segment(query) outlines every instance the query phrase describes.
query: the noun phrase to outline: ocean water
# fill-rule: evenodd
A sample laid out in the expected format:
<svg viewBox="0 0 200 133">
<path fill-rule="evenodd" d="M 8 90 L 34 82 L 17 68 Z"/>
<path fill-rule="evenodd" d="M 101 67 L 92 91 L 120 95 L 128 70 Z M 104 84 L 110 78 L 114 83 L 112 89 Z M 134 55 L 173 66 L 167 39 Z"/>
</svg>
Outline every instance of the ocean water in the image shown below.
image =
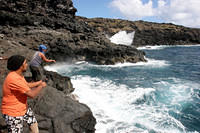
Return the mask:
<svg viewBox="0 0 200 133">
<path fill-rule="evenodd" d="M 146 55 L 147 63 L 140 62 L 135 64 L 131 63 L 127 63 L 112 65 L 97 65 L 87 62 L 78 62 L 74 64 L 69 64 L 66 62 L 60 63 L 50 66 L 46 66 L 45 68 L 70 77 L 75 88 L 74 94 L 78 95 L 79 101 L 88 105 L 91 109 L 97 121 L 96 129 L 96 133 L 200 133 L 200 45 L 194 46 L 167 46 L 145 47 L 140 49 L 145 51 Z"/>
</svg>

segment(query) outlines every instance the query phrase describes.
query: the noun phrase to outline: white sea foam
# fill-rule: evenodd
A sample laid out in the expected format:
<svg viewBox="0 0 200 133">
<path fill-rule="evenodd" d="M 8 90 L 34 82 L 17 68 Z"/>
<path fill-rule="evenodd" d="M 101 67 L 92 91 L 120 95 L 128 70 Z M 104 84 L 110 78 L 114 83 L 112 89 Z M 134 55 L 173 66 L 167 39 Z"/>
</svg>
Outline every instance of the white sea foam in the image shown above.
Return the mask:
<svg viewBox="0 0 200 133">
<path fill-rule="evenodd" d="M 146 49 L 149 50 L 158 50 L 163 49 L 170 46 L 166 45 L 152 46 L 148 45 L 146 46 L 136 48 L 140 50 Z"/>
<path fill-rule="evenodd" d="M 86 76 L 74 76 L 76 77 L 72 77 L 72 82 L 74 86 L 76 89 L 74 93 L 75 93 L 80 97 L 80 101 L 87 104 L 92 107 L 92 109 L 98 119 L 98 123 L 96 128 L 98 128 L 98 132 L 104 132 L 115 125 L 122 122 L 126 124 L 128 120 L 128 123 L 132 121 L 130 116 L 133 115 L 131 114 L 133 113 L 126 110 L 130 110 L 130 105 L 137 101 L 137 100 L 141 100 L 145 97 L 143 96 L 148 96 L 151 92 L 156 91 L 152 88 L 138 88 L 130 90 L 124 85 L 116 85 L 112 82 L 107 80 L 102 80 L 97 78 L 93 78 Z M 142 130 L 132 126 L 133 130 L 141 131 Z M 123 131 L 126 130 L 131 130 L 128 128 L 124 128 Z M 119 129 L 118 132 L 120 131 Z"/>
<path fill-rule="evenodd" d="M 61 67 L 60 63 L 58 66 L 58 64 L 54 65 L 56 64 L 52 65 L 50 65 L 44 66 L 44 69 L 48 71 L 50 71 L 57 72 L 57 69 Z"/>
<path fill-rule="evenodd" d="M 46 70 L 56 72 L 61 73 L 65 72 L 63 73 L 70 73 L 72 70 L 75 71 L 75 69 L 81 70 L 85 69 L 85 66 L 88 65 L 88 62 L 84 61 L 77 61 L 79 62 L 75 62 L 72 64 L 73 63 L 61 62 L 50 65 L 47 65 L 43 67 L 46 69 Z"/>
<path fill-rule="evenodd" d="M 119 31 L 119 32 L 112 36 L 110 39 L 111 42 L 116 44 L 131 45 L 134 37 L 135 32 L 128 33 L 125 31 Z"/>
<path fill-rule="evenodd" d="M 157 60 L 149 58 L 144 58 L 148 61 L 147 62 L 143 62 L 131 63 L 127 62 L 123 63 L 118 63 L 114 65 L 105 65 L 108 67 L 120 67 L 135 66 L 147 66 L 156 68 L 156 67 L 160 68 L 158 67 L 165 67 L 170 65 L 169 62 L 168 62 L 164 60 Z M 104 64 L 103 66 L 105 66 Z"/>
<path fill-rule="evenodd" d="M 168 62 L 164 60 L 157 60 L 148 58 L 144 58 L 148 61 L 147 62 L 143 62 L 131 63 L 127 62 L 123 63 L 117 63 L 114 65 L 99 65 L 91 64 L 85 61 L 75 62 L 74 64 L 64 63 L 66 62 L 58 63 L 54 64 L 45 66 L 44 68 L 49 71 L 60 72 L 65 71 L 65 73 L 68 73 L 77 68 L 79 70 L 81 70 L 86 69 L 86 65 L 88 67 L 105 68 L 122 67 L 140 66 L 156 68 L 166 67 L 170 65 L 169 62 Z"/>
<path fill-rule="evenodd" d="M 174 46 L 183 47 L 193 47 L 198 46 L 199 48 L 200 44 L 195 44 L 197 45 L 176 45 Z"/>
<path fill-rule="evenodd" d="M 142 50 L 159 50 L 171 47 L 191 47 L 200 46 L 200 44 L 195 44 L 197 45 L 163 45 L 153 46 L 147 45 L 142 47 L 138 47 L 137 49 Z"/>
<path fill-rule="evenodd" d="M 92 78 L 88 76 L 75 76 L 71 78 L 73 84 L 76 89 L 74 93 L 75 93 L 80 97 L 80 101 L 87 104 L 92 110 L 94 114 L 97 119 L 97 123 L 96 127 L 97 129 L 97 133 L 107 132 L 111 132 L 111 131 L 119 133 L 130 132 L 146 132 L 150 129 L 160 133 L 186 133 L 185 128 L 180 121 L 168 114 L 170 108 L 162 103 L 158 103 L 158 105 L 148 104 L 145 103 L 141 104 L 136 104 L 139 102 L 146 102 L 145 98 L 150 97 L 155 97 L 154 92 L 162 86 L 167 86 L 168 89 L 159 90 L 166 95 L 173 96 L 171 97 L 166 96 L 169 106 L 179 106 L 182 102 L 182 104 L 190 99 L 192 91 L 187 89 L 191 87 L 190 84 L 184 84 L 180 80 L 176 85 L 172 85 L 168 82 L 164 81 L 158 82 L 158 88 L 129 88 L 125 85 L 122 84 L 118 85 L 109 80 L 105 80 L 97 78 Z M 141 125 L 146 128 L 139 128 L 135 125 Z M 173 110 L 176 112 L 177 107 Z M 193 87 L 199 87 L 198 85 Z"/>
</svg>

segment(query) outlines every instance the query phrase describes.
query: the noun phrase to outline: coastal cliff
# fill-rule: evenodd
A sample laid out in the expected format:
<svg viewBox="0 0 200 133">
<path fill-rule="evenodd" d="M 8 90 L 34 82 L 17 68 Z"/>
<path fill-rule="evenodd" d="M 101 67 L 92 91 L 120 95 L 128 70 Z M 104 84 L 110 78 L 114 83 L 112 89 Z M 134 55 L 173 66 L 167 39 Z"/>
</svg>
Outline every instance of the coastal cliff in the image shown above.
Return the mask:
<svg viewBox="0 0 200 133">
<path fill-rule="evenodd" d="M 101 33 L 110 37 L 119 32 L 120 31 L 135 32 L 134 38 L 133 39 L 132 46 L 138 47 L 142 46 L 151 45 L 151 46 L 158 45 L 183 45 L 200 44 L 200 29 L 196 28 L 190 28 L 169 23 L 157 23 L 141 21 L 132 21 L 117 19 L 97 18 L 92 18 L 90 19 L 82 17 L 77 16 L 76 18 L 80 21 L 86 22 L 89 25 L 95 28 L 95 30 Z"/>
</svg>

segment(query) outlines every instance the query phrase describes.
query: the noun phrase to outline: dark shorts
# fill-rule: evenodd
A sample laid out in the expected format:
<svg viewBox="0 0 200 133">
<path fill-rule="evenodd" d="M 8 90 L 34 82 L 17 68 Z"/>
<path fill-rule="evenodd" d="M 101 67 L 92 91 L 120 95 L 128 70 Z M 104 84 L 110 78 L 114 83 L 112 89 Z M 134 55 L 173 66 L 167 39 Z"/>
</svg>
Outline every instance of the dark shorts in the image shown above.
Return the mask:
<svg viewBox="0 0 200 133">
<path fill-rule="evenodd" d="M 39 81 L 42 79 L 41 71 L 40 73 L 40 68 L 39 67 L 31 66 L 30 65 L 31 74 L 32 72 L 32 77 L 33 81 L 36 81 L 34 82 Z"/>
<path fill-rule="evenodd" d="M 3 118 L 4 118 L 7 125 L 8 133 L 22 133 L 23 131 L 23 124 L 24 120 L 29 126 L 32 124 L 37 122 L 37 121 L 32 110 L 31 109 L 30 107 L 25 114 L 24 116 L 20 116 L 14 117 L 3 114 Z"/>
</svg>

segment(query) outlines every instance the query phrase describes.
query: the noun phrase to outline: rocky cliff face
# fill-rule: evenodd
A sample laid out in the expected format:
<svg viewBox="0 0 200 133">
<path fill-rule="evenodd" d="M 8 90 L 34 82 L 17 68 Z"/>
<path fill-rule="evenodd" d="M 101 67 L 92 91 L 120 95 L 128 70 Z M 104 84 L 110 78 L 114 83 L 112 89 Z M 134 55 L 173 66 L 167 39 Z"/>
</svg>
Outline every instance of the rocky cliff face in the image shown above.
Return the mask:
<svg viewBox="0 0 200 133">
<path fill-rule="evenodd" d="M 113 64 L 117 62 L 123 62 L 127 61 L 132 62 L 145 61 L 143 52 L 136 49 L 132 47 L 128 47 L 114 44 L 109 41 L 106 37 L 94 29 L 93 27 L 82 21 L 77 21 L 74 15 L 75 15 L 76 10 L 73 6 L 71 0 L 44 0 L 40 1 L 34 0 L 20 0 L 14 1 L 10 0 L 6 1 L 0 0 L 0 15 L 1 23 L 0 32 L 4 40 L 12 40 L 21 45 L 26 45 L 30 49 L 36 49 L 39 43 L 44 43 L 49 46 L 49 51 L 48 55 L 58 60 L 64 60 L 67 58 L 71 58 L 81 60 L 87 60 L 95 62 L 98 64 Z"/>
<path fill-rule="evenodd" d="M 78 20 L 81 21 L 87 22 L 90 26 L 94 27 L 95 29 L 103 34 L 110 36 L 114 35 L 115 34 L 120 31 L 124 31 L 131 32 L 135 31 L 135 34 L 134 39 L 132 45 L 138 47 L 138 46 L 153 45 L 182 45 L 189 44 L 187 45 L 194 44 L 199 44 L 200 42 L 200 29 L 189 28 L 181 26 L 178 26 L 173 24 L 155 23 L 140 21 L 134 21 L 136 22 L 131 21 L 116 19 L 95 18 L 91 19 L 81 17 L 77 17 Z"/>
</svg>

